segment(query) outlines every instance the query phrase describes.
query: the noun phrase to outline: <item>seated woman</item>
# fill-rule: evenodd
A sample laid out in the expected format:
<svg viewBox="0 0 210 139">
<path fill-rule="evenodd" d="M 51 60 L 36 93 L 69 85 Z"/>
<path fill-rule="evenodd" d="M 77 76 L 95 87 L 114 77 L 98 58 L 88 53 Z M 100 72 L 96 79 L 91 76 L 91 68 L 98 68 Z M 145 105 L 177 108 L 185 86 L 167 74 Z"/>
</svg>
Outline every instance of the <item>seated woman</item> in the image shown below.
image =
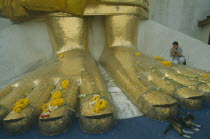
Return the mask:
<svg viewBox="0 0 210 139">
<path fill-rule="evenodd" d="M 172 58 L 173 63 L 178 64 L 186 65 L 186 60 L 182 53 L 182 48 L 180 47 L 179 46 L 178 42 L 174 41 L 176 42 L 173 42 L 173 48 L 171 48 L 170 53 L 170 55 Z"/>
</svg>

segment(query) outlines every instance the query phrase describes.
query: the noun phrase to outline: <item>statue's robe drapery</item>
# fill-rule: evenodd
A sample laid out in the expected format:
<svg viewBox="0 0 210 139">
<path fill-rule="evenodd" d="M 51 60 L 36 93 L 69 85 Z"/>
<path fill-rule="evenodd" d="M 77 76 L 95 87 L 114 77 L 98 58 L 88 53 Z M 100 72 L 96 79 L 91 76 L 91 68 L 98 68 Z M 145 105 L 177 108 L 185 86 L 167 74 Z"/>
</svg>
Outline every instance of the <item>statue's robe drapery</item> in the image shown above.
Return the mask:
<svg viewBox="0 0 210 139">
<path fill-rule="evenodd" d="M 148 0 L 24 0 L 26 1 L 20 0 L 15 1 L 13 0 L 7 0 L 9 1 L 4 0 L 0 0 L 0 11 L 2 11 L 4 15 L 5 15 L 11 19 L 14 20 L 21 17 L 30 16 L 32 12 L 33 13 L 44 12 L 50 13 L 48 12 L 63 12 L 76 15 L 95 15 L 99 13 L 97 12 L 104 9 L 108 13 L 111 9 L 104 8 L 104 5 L 108 6 L 110 5 L 115 6 L 117 12 L 119 11 L 119 15 L 121 12 L 118 10 L 120 9 L 119 5 L 122 5 L 136 7 L 140 7 L 147 11 L 148 11 L 148 8 L 149 4 Z M 138 11 L 135 12 L 139 14 L 143 12 L 138 10 Z M 86 13 L 92 10 L 93 11 L 94 9 L 94 12 L 90 13 Z M 131 11 L 128 9 L 127 7 L 128 11 Z M 116 12 L 111 12 L 114 13 Z"/>
</svg>

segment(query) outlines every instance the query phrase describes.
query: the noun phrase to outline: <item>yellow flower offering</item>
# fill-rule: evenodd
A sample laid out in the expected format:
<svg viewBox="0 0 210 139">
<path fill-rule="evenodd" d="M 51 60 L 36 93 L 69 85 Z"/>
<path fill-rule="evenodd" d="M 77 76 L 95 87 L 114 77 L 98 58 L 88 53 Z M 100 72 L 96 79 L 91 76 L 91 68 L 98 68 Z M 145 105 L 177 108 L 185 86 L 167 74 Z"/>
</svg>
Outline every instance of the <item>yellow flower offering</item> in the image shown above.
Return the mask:
<svg viewBox="0 0 210 139">
<path fill-rule="evenodd" d="M 92 109 L 93 112 L 98 113 L 99 113 L 100 109 L 96 107 Z"/>
<path fill-rule="evenodd" d="M 99 100 L 100 98 L 100 96 L 99 95 L 95 95 L 92 99 L 92 101 Z"/>
<path fill-rule="evenodd" d="M 61 98 L 53 100 L 50 102 L 50 106 L 60 106 L 64 105 L 64 100 Z"/>
<path fill-rule="evenodd" d="M 43 110 L 48 109 L 48 104 L 43 104 L 42 108 Z"/>
<path fill-rule="evenodd" d="M 207 75 L 202 75 L 202 77 L 207 78 L 209 76 Z"/>
<path fill-rule="evenodd" d="M 14 107 L 13 110 L 14 112 L 19 113 L 23 110 L 19 107 Z"/>
<path fill-rule="evenodd" d="M 44 113 L 48 112 L 48 108 L 49 108 L 48 104 L 44 104 L 42 107 L 42 109 Z"/>
<path fill-rule="evenodd" d="M 59 56 L 60 58 L 64 58 L 64 54 L 60 54 Z"/>
<path fill-rule="evenodd" d="M 162 63 L 164 66 L 171 67 L 173 65 L 171 61 L 162 61 Z"/>
<path fill-rule="evenodd" d="M 53 93 L 52 98 L 54 99 L 58 99 L 62 97 L 62 93 L 60 91 L 56 91 L 58 92 Z"/>
<path fill-rule="evenodd" d="M 97 109 L 98 107 L 101 111 L 102 110 L 106 108 L 107 101 L 103 100 L 98 100 L 95 105 Z"/>
<path fill-rule="evenodd" d="M 29 100 L 27 99 L 20 99 L 20 100 L 16 102 L 15 106 L 13 107 L 13 111 L 17 112 L 18 113 L 19 113 L 25 108 L 29 105 Z"/>
<path fill-rule="evenodd" d="M 164 60 L 164 58 L 156 56 L 154 58 L 158 60 Z"/>
<path fill-rule="evenodd" d="M 97 113 L 101 112 L 99 111 L 102 110 L 106 108 L 107 101 L 105 100 L 99 99 L 101 100 L 99 100 L 95 103 L 95 107 L 91 110 L 94 112 Z"/>
<path fill-rule="evenodd" d="M 69 80 L 64 80 L 64 82 L 63 80 L 61 84 L 63 89 L 65 89 L 69 87 Z"/>
<path fill-rule="evenodd" d="M 28 106 L 29 104 L 29 100 L 27 99 L 19 99 L 21 100 L 17 101 L 15 105 L 22 108 L 22 109 Z"/>
<path fill-rule="evenodd" d="M 134 53 L 138 56 L 140 56 L 142 54 L 139 52 Z"/>
</svg>

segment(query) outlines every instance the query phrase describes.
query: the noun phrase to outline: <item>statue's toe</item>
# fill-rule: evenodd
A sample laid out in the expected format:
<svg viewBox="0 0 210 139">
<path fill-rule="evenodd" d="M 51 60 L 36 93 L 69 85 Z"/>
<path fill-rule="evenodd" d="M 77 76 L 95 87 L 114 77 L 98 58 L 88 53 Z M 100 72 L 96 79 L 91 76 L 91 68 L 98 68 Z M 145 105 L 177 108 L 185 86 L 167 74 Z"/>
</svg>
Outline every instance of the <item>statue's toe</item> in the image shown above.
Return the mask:
<svg viewBox="0 0 210 139">
<path fill-rule="evenodd" d="M 195 110 L 201 108 L 203 103 L 203 93 L 195 91 L 195 90 L 188 88 L 185 87 L 181 88 L 177 89 L 177 90 L 174 94 L 175 98 L 177 98 L 177 99 L 181 105 L 183 107 L 188 109 Z"/>
<path fill-rule="evenodd" d="M 3 120 L 3 124 L 4 128 L 8 134 L 12 135 L 16 135 L 21 134 L 27 131 L 33 127 L 36 123 L 37 116 L 37 112 L 34 111 L 33 108 L 27 107 L 29 108 L 24 109 L 23 112 L 19 113 L 12 112 Z"/>
<path fill-rule="evenodd" d="M 60 110 L 56 111 L 60 113 L 53 113 L 53 111 L 50 115 L 50 117 L 42 118 L 41 116 L 39 119 L 39 128 L 41 133 L 48 136 L 52 136 L 60 134 L 68 130 L 72 125 L 73 120 L 74 118 L 75 112 L 74 112 L 70 110 L 65 109 L 64 111 L 58 111 Z"/>
<path fill-rule="evenodd" d="M 114 108 L 112 102 L 107 100 L 106 98 L 100 99 L 106 103 L 104 109 L 96 111 L 92 110 L 95 109 L 96 109 L 95 103 L 90 98 L 86 98 L 80 108 L 80 125 L 83 131 L 90 133 L 95 133 L 97 134 L 105 132 L 112 128 L 115 124 L 116 120 L 114 116 Z M 103 104 L 101 103 L 99 107 L 100 107 L 105 104 Z"/>
<path fill-rule="evenodd" d="M 142 113 L 151 118 L 159 120 L 170 120 L 176 116 L 177 112 L 177 101 L 171 97 L 167 95 L 162 92 L 158 91 L 150 91 L 152 92 L 148 92 L 140 97 L 139 100 L 139 104 L 137 105 L 140 109 Z"/>
<path fill-rule="evenodd" d="M 80 116 L 80 125 L 83 131 L 85 132 L 98 134 L 103 133 L 107 131 L 112 128 L 115 124 L 116 121 L 114 115 L 112 114 L 106 114 L 108 115 L 94 116 L 96 117 L 92 116 Z"/>
</svg>

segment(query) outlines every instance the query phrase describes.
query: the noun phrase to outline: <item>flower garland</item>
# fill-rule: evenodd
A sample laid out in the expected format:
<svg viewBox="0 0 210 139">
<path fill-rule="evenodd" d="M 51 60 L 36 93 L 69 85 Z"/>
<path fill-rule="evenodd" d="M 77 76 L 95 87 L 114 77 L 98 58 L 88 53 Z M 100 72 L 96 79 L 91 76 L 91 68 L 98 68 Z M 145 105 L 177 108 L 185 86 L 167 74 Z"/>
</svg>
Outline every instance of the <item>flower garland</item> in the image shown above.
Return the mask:
<svg viewBox="0 0 210 139">
<path fill-rule="evenodd" d="M 64 100 L 62 98 L 58 98 L 60 99 L 57 99 L 50 101 L 50 106 L 60 106 L 64 105 Z"/>
<path fill-rule="evenodd" d="M 107 105 L 107 101 L 103 99 L 102 100 L 100 95 L 94 95 L 92 99 L 92 103 L 91 101 L 90 106 L 92 104 L 96 104 L 93 106 L 95 106 L 92 110 L 93 112 L 98 113 L 101 111 L 99 110 L 104 110 L 105 109 Z"/>
<path fill-rule="evenodd" d="M 209 76 L 207 75 L 202 75 L 202 77 L 207 78 Z"/>
<path fill-rule="evenodd" d="M 61 84 L 63 89 L 65 89 L 69 87 L 69 80 L 64 80 L 64 82 L 63 80 Z"/>
<path fill-rule="evenodd" d="M 59 54 L 60 59 L 61 58 L 64 58 L 64 54 L 60 53 L 62 54 Z"/>
<path fill-rule="evenodd" d="M 210 76 L 208 75 L 202 75 L 203 79 L 204 78 L 210 79 Z"/>
<path fill-rule="evenodd" d="M 52 96 L 53 100 L 62 98 L 62 94 L 61 91 L 58 91 L 52 94 Z"/>
<path fill-rule="evenodd" d="M 41 118 L 45 118 L 50 117 L 50 113 L 55 110 L 59 107 L 64 105 L 64 100 L 61 98 L 53 100 L 48 103 L 43 105 L 42 108 L 43 112 L 40 116 Z"/>
<path fill-rule="evenodd" d="M 43 105 L 42 108 L 43 112 L 40 116 L 41 118 L 45 118 L 50 117 L 50 113 L 55 110 L 59 107 L 64 105 L 65 102 L 63 98 L 62 97 L 63 95 L 61 91 L 57 91 L 53 93 L 51 98 L 53 99 L 48 103 Z M 69 80 L 66 80 L 62 81 L 61 85 L 63 90 L 64 89 L 65 89 L 69 87 Z"/>
<path fill-rule="evenodd" d="M 140 56 L 142 54 L 139 52 L 134 53 L 138 56 Z"/>
<path fill-rule="evenodd" d="M 164 58 L 156 56 L 154 58 L 158 60 L 164 60 Z"/>
<path fill-rule="evenodd" d="M 19 100 L 18 100 L 13 108 L 13 111 L 17 113 L 19 113 L 25 108 L 30 104 L 28 103 L 30 103 L 28 99 L 21 99 Z"/>
<path fill-rule="evenodd" d="M 170 61 L 162 61 L 162 64 L 167 67 L 170 67 L 174 64 Z"/>
</svg>

